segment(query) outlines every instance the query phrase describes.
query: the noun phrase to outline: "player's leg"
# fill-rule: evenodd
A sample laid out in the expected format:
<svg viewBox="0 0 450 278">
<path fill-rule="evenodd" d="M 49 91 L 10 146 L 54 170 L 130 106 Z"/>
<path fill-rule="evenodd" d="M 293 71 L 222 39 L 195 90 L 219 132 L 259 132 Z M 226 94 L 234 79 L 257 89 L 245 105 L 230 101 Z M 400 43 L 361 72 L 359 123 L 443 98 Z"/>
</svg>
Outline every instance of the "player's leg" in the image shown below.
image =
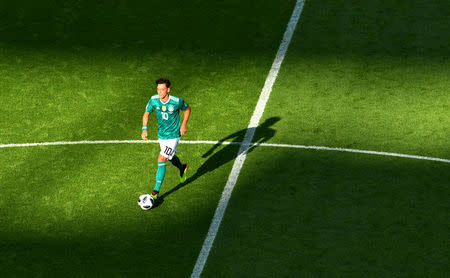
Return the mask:
<svg viewBox="0 0 450 278">
<path fill-rule="evenodd" d="M 174 153 L 173 143 L 173 139 L 166 140 L 162 139 L 158 139 L 158 141 L 160 145 L 160 152 L 158 156 L 158 169 L 156 174 L 155 185 L 154 189 L 152 193 L 152 197 L 156 200 L 165 176 L 166 168 L 166 162 L 168 158 L 171 159 Z"/>
<path fill-rule="evenodd" d="M 173 140 L 171 143 L 170 147 L 172 148 L 173 152 L 172 154 L 168 156 L 168 158 L 172 165 L 173 165 L 179 169 L 180 173 L 180 182 L 184 182 L 186 180 L 187 172 L 188 168 L 189 168 L 188 164 L 182 164 L 180 160 L 176 154 L 175 154 L 177 151 L 177 146 L 180 138 L 175 138 L 177 139 L 171 139 Z"/>
<path fill-rule="evenodd" d="M 159 192 L 165 176 L 166 168 L 166 159 L 168 159 L 160 154 L 158 156 L 158 167 L 156 175 L 155 184 L 154 191 L 153 189 L 152 195 L 153 199 L 157 199 L 158 195 Z"/>
<path fill-rule="evenodd" d="M 186 179 L 187 171 L 189 167 L 188 164 L 182 164 L 179 158 L 175 155 L 173 155 L 172 159 L 169 160 L 171 163 L 173 165 L 179 169 L 180 173 L 180 182 L 184 182 Z"/>
</svg>

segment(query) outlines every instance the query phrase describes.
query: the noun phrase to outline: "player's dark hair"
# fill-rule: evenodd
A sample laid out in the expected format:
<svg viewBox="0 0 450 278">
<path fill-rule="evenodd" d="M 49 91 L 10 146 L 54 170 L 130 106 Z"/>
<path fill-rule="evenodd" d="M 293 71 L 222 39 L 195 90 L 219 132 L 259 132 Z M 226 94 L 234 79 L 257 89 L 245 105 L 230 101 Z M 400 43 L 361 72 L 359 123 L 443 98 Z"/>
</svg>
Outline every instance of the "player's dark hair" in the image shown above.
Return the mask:
<svg viewBox="0 0 450 278">
<path fill-rule="evenodd" d="M 156 85 L 161 84 L 166 84 L 166 87 L 169 88 L 170 88 L 171 83 L 170 83 L 169 79 L 163 78 L 161 78 L 155 81 Z"/>
</svg>

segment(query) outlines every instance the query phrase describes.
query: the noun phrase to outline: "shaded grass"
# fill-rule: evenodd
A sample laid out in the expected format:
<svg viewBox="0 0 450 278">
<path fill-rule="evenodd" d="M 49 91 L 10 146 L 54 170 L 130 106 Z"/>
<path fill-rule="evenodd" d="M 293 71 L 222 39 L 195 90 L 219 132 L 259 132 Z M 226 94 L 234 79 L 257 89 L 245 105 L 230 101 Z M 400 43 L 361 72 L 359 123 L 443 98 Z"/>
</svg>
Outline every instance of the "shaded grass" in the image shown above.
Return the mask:
<svg viewBox="0 0 450 278">
<path fill-rule="evenodd" d="M 257 149 L 249 155 L 243 168 L 206 266 L 204 277 L 246 277 L 250 276 L 279 277 L 305 276 L 352 277 L 370 276 L 385 277 L 399 276 L 403 277 L 444 276 L 449 270 L 446 258 L 450 248 L 447 238 L 449 226 L 448 182 L 450 178 L 447 164 L 415 160 L 315 151 L 299 151 L 279 149 Z"/>
<path fill-rule="evenodd" d="M 178 50 L 229 51 L 259 49 L 271 49 L 277 46 L 273 44 L 281 38 L 280 32 L 272 32 L 286 23 L 295 1 L 238 1 L 234 0 L 214 2 L 202 0 L 188 2 L 177 0 L 161 1 L 140 1 L 126 2 L 122 1 L 100 2 L 77 0 L 58 3 L 50 1 L 41 1 L 37 3 L 27 0 L 20 1 L 1 1 L 0 6 L 2 11 L 0 32 L 3 42 L 14 45 L 29 45 L 61 48 L 84 46 L 95 48 L 116 48 L 143 49 L 150 51 L 165 49 Z M 248 15 L 251 10 L 252 16 Z M 285 20 L 274 20 L 281 18 Z M 252 36 L 247 35 L 251 32 Z"/>
<path fill-rule="evenodd" d="M 295 46 L 291 45 L 290 52 L 305 53 L 309 55 L 344 55 L 402 57 L 421 57 L 448 58 L 450 27 L 448 23 L 450 11 L 450 2 L 442 0 L 433 0 L 425 2 L 416 0 L 410 1 L 403 0 L 392 2 L 388 2 L 380 0 L 350 1 L 342 1 L 323 0 L 319 1 L 306 1 L 304 10 L 298 30 L 294 35 L 293 42 Z"/>
</svg>

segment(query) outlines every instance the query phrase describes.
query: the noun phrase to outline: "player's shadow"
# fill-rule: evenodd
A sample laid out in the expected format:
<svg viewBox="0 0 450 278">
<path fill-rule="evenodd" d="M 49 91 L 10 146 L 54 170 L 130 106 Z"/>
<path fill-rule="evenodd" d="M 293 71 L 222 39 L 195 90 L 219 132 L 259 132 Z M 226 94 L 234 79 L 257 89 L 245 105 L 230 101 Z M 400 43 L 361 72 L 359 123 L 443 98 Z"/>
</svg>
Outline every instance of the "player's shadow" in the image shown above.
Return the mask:
<svg viewBox="0 0 450 278">
<path fill-rule="evenodd" d="M 205 153 L 201 156 L 204 158 L 209 157 L 197 170 L 192 176 L 187 179 L 185 183 L 180 183 L 175 187 L 161 195 L 159 200 L 158 198 L 159 206 L 164 200 L 164 198 L 185 186 L 193 182 L 202 176 L 219 168 L 223 165 L 236 158 L 242 152 L 250 153 L 260 144 L 265 142 L 274 136 L 277 131 L 271 127 L 281 119 L 278 117 L 273 117 L 268 119 L 258 127 L 254 128 L 241 130 L 223 138 Z M 255 133 L 251 144 L 249 148 L 241 148 L 241 144 L 244 140 L 247 131 Z M 225 144 L 226 141 L 231 143 L 225 146 L 225 147 L 214 153 L 216 149 Z"/>
</svg>

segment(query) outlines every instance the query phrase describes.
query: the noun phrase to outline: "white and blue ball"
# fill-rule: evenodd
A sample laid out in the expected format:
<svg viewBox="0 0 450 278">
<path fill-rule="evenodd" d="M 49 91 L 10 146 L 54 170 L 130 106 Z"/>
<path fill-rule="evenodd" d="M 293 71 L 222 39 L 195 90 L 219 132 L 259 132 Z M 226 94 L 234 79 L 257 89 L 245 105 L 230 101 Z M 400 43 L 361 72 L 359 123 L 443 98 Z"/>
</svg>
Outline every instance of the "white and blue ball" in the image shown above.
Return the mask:
<svg viewBox="0 0 450 278">
<path fill-rule="evenodd" d="M 151 209 L 154 204 L 155 200 L 152 198 L 150 194 L 142 194 L 144 195 L 140 195 L 138 200 L 138 204 L 141 208 L 143 210 L 147 210 Z"/>
</svg>

